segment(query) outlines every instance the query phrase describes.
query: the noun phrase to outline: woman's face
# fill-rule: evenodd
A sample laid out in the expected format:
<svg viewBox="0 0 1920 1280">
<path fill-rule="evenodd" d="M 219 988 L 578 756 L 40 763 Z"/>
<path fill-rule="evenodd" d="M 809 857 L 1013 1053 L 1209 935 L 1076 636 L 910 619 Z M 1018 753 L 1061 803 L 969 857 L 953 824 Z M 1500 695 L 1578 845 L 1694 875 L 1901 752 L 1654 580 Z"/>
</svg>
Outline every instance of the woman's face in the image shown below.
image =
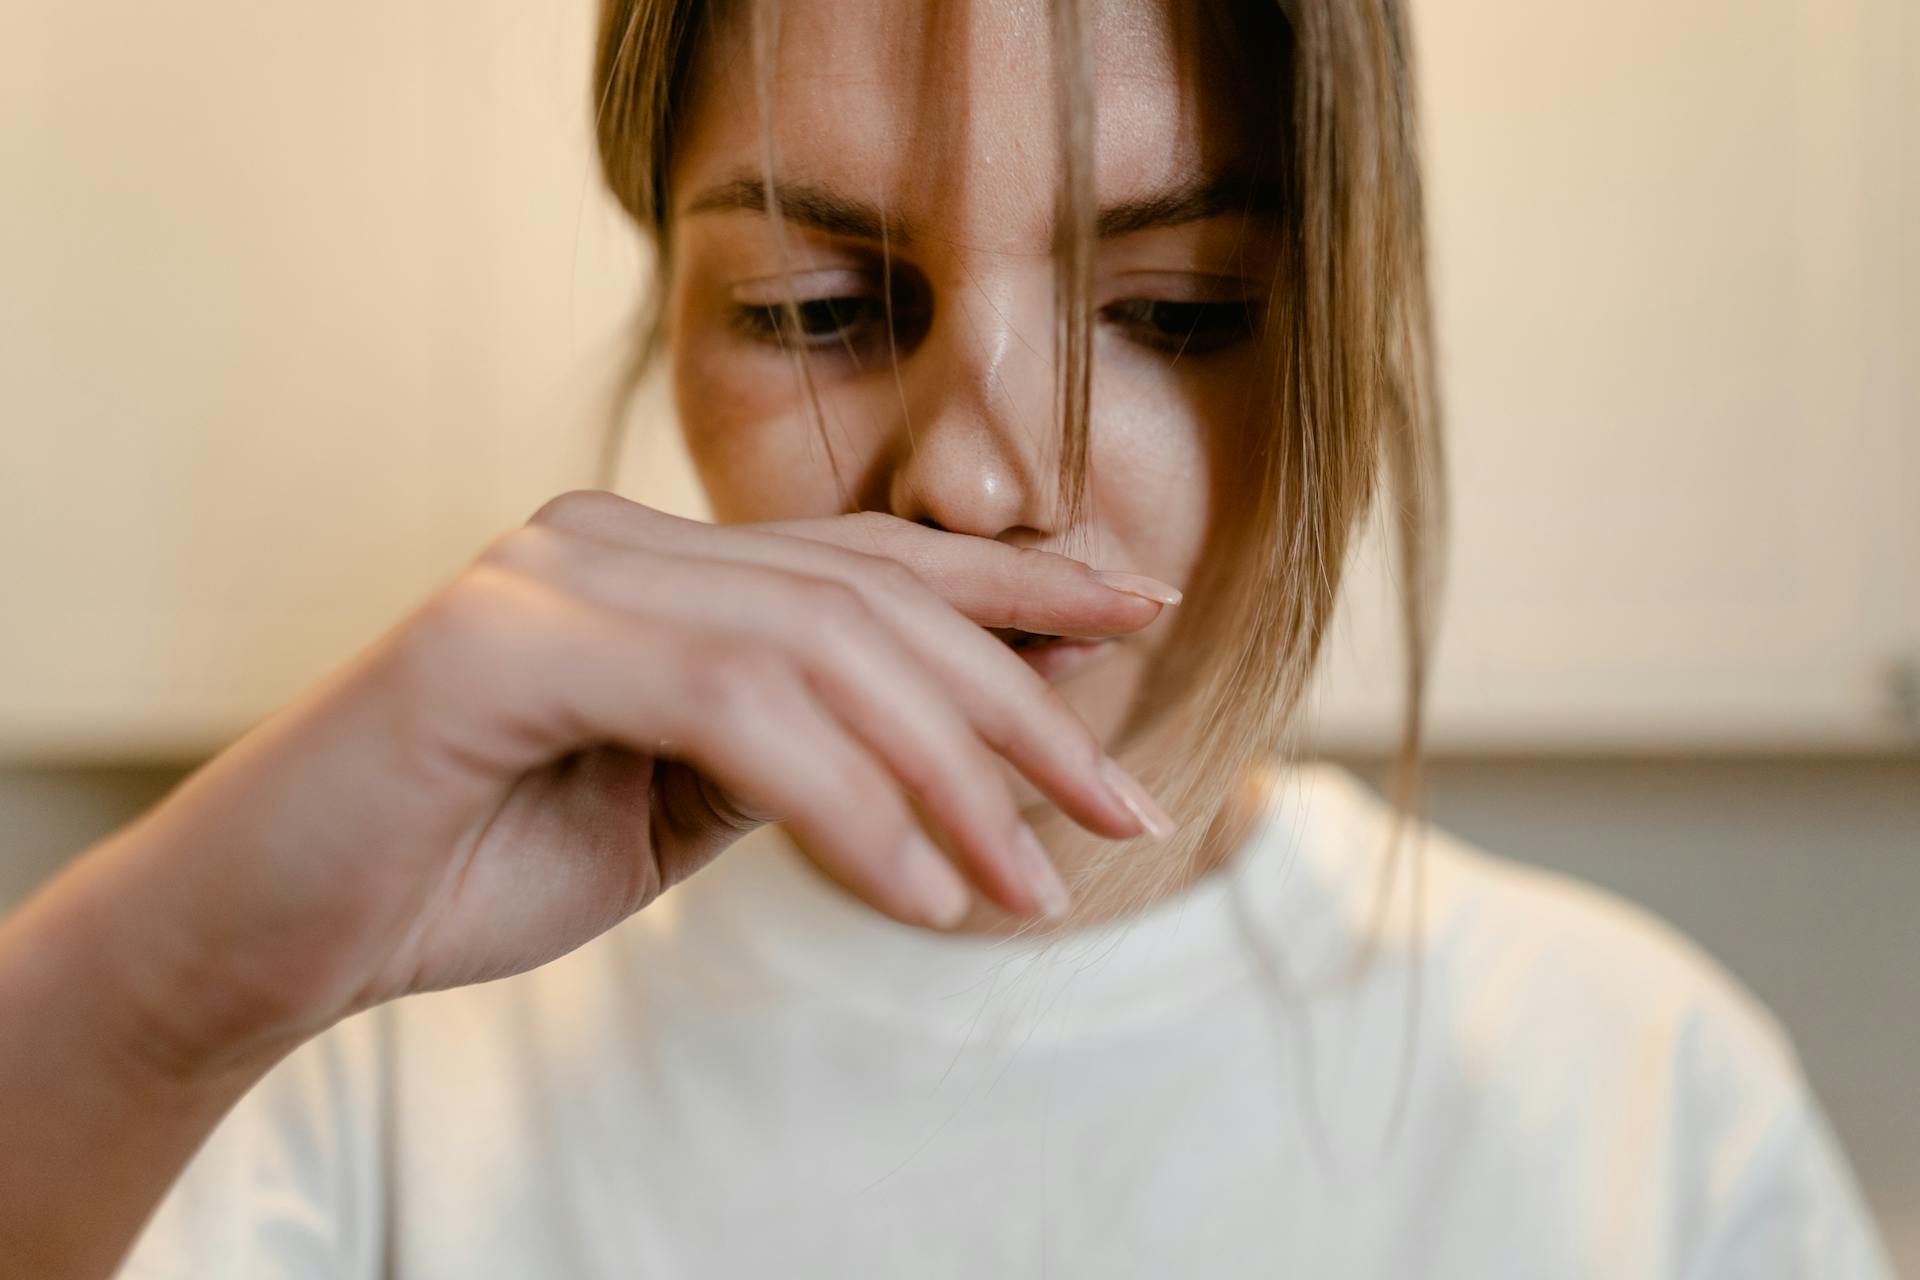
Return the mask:
<svg viewBox="0 0 1920 1280">
<path fill-rule="evenodd" d="M 692 457 L 721 521 L 760 521 L 875 509 L 957 532 L 1068 553 L 1098 568 L 1144 573 L 1183 587 L 1193 575 L 1250 412 L 1257 351 L 1251 337 L 1270 287 L 1275 255 L 1258 170 L 1262 143 L 1239 122 L 1279 117 L 1228 88 L 1227 59 L 1183 4 L 1138 0 L 1091 4 L 1096 99 L 1095 190 L 1101 229 L 1094 266 L 1095 343 L 1089 481 L 1082 528 L 1069 540 L 1058 510 L 1052 257 L 1059 168 L 1047 5 L 1008 0 L 906 5 L 897 0 L 782 0 L 767 111 L 757 96 L 747 4 L 736 4 L 696 59 L 670 173 L 669 327 L 676 402 Z M 1097 731 L 1111 741 L 1149 659 L 1171 629 L 1172 609 L 1143 632 L 1056 660 L 1029 655 Z M 774 304 L 794 300 L 831 449 L 822 445 L 795 362 L 779 345 Z M 784 206 L 786 255 L 763 200 L 764 129 L 771 127 Z"/>
</svg>

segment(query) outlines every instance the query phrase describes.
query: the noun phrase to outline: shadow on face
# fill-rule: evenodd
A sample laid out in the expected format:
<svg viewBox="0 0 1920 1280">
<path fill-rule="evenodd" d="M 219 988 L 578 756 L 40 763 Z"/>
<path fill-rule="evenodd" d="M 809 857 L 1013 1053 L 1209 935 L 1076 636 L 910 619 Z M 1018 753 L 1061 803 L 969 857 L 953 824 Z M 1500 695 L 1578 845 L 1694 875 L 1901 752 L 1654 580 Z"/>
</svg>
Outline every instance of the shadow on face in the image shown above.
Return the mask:
<svg viewBox="0 0 1920 1280">
<path fill-rule="evenodd" d="M 1225 32 L 1193 6 L 1138 0 L 1093 6 L 1094 187 L 1099 213 L 1092 300 L 1096 321 L 1087 501 L 1077 528 L 1065 528 L 1059 512 L 1054 248 L 1060 171 L 1055 72 L 1046 7 L 986 2 L 916 6 L 889 0 L 782 0 L 777 31 L 762 29 L 758 59 L 751 5 L 732 5 L 701 40 L 670 165 L 667 329 L 679 420 L 717 518 L 734 523 L 877 509 L 946 530 L 1053 550 L 1182 585 L 1194 578 L 1232 490 L 1233 460 L 1258 412 L 1259 329 L 1278 261 L 1277 200 L 1267 185 L 1280 115 Z M 1061 684 L 1094 729 L 1109 735 L 1172 619 L 1166 617 Z M 770 173 L 783 217 L 767 212 Z"/>
</svg>

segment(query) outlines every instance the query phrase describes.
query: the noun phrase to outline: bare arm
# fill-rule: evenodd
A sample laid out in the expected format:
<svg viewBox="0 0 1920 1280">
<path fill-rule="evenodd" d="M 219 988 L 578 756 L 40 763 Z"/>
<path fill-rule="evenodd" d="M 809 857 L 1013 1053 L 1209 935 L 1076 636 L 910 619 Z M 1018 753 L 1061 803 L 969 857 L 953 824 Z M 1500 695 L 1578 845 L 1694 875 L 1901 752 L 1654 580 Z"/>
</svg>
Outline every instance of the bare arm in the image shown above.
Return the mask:
<svg viewBox="0 0 1920 1280">
<path fill-rule="evenodd" d="M 985 630 L 993 625 L 1097 637 L 1135 632 L 1159 615 L 1167 591 L 1138 579 L 1099 580 L 1080 562 L 872 515 L 723 528 L 677 519 L 605 493 L 579 492 L 551 501 L 369 649 L 199 769 L 152 811 L 75 862 L 0 928 L 0 1256 L 41 1280 L 108 1275 L 181 1168 L 232 1104 L 294 1047 L 348 1015 L 390 999 L 522 972 L 563 954 L 645 906 L 763 820 L 783 819 L 805 852 L 848 889 L 895 918 L 945 928 L 976 894 L 1013 913 L 1059 913 L 1064 888 L 1015 806 L 1005 765 L 1090 832 L 1119 839 L 1146 831 L 1139 784 L 1117 781 L 1098 739 L 1047 683 Z"/>
<path fill-rule="evenodd" d="M 193 1054 L 146 1011 L 157 1003 L 185 1010 L 194 1002 L 165 990 L 172 979 L 140 956 L 158 957 L 163 949 L 144 940 L 129 905 L 137 899 L 143 860 L 137 825 L 91 850 L 0 926 L 0 1172 L 0 1258 L 8 1259 L 4 1274 L 58 1279 L 108 1276 L 178 1172 L 226 1111 L 298 1040 L 260 1036 L 217 1057 Z"/>
</svg>

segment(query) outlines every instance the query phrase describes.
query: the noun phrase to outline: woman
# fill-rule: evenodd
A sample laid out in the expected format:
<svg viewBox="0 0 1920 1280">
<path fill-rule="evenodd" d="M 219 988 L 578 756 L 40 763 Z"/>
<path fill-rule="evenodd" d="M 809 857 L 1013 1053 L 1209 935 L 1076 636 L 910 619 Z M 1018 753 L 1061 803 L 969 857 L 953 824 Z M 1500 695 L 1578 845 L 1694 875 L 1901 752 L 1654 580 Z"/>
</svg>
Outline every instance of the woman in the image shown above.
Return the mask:
<svg viewBox="0 0 1920 1280">
<path fill-rule="evenodd" d="M 506 535 L 354 663 L 254 730 L 43 890 L 0 933 L 6 1258 L 30 1276 L 1023 1275 L 1885 1275 L 1856 1192 L 1778 1029 L 1725 975 L 1649 919 L 1593 891 L 1504 864 L 1432 831 L 1406 856 L 1393 818 L 1338 769 L 1288 762 L 1284 739 L 1326 627 L 1349 540 L 1383 470 L 1395 486 L 1417 713 L 1438 502 L 1410 96 L 1401 16 L 1390 0 L 1033 6 L 829 0 L 727 5 L 608 0 L 600 33 L 598 124 L 606 178 L 662 252 L 660 348 L 718 525 L 683 521 L 601 492 L 566 494 Z"/>
</svg>

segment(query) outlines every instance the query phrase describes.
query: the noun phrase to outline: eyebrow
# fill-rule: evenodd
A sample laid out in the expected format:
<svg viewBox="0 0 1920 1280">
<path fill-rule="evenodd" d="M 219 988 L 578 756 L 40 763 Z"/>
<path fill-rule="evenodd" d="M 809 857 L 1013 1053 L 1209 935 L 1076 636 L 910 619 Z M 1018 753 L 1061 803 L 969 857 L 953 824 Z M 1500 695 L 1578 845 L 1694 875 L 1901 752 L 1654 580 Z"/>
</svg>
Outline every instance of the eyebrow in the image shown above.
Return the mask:
<svg viewBox="0 0 1920 1280">
<path fill-rule="evenodd" d="M 825 186 L 805 181 L 778 184 L 779 208 L 784 218 L 830 234 L 878 241 L 884 239 L 904 243 L 911 239 L 909 228 L 903 222 L 870 202 L 842 195 Z M 767 213 L 770 205 L 765 184 L 760 178 L 738 177 L 709 189 L 690 204 L 686 215 L 733 210 Z"/>
<path fill-rule="evenodd" d="M 1100 208 L 1096 216 L 1097 234 L 1103 238 L 1180 225 L 1228 214 L 1270 218 L 1278 216 L 1285 207 L 1279 187 L 1255 181 L 1240 174 L 1228 173 L 1174 184 L 1142 196 Z"/>
<path fill-rule="evenodd" d="M 1280 188 L 1230 173 L 1175 184 L 1101 208 L 1096 214 L 1096 234 L 1104 238 L 1181 225 L 1231 213 L 1260 217 L 1275 217 L 1283 209 Z M 912 226 L 870 202 L 842 194 L 824 185 L 804 180 L 777 184 L 780 211 L 785 218 L 828 234 L 904 244 L 913 240 Z M 743 176 L 720 183 L 692 201 L 686 215 L 720 211 L 768 212 L 770 203 L 763 179 Z"/>
</svg>

